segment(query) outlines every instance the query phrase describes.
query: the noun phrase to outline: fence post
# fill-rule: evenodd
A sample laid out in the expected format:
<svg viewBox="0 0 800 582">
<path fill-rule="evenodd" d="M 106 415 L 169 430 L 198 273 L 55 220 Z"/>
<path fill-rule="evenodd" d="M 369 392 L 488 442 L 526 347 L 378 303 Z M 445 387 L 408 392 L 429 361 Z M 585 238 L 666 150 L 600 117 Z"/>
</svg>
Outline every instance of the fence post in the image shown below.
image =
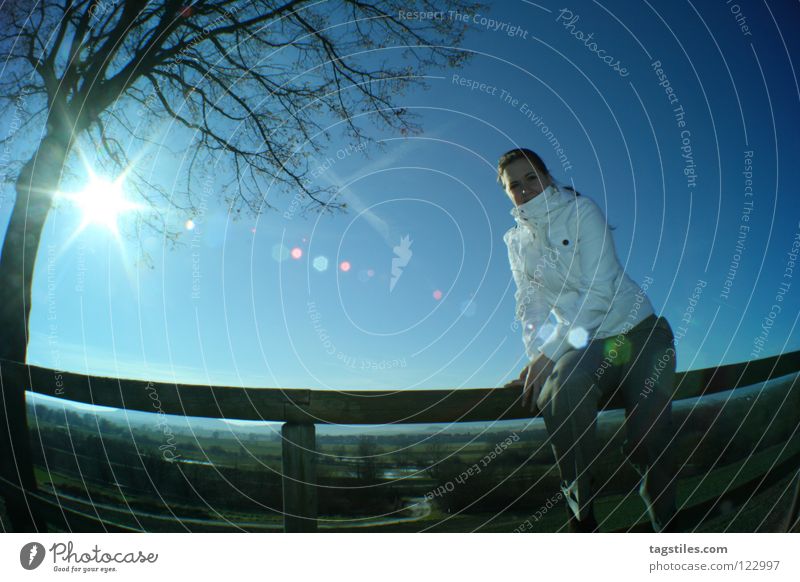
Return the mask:
<svg viewBox="0 0 800 582">
<path fill-rule="evenodd" d="M 282 427 L 282 480 L 284 527 L 284 532 L 317 532 L 316 450 L 315 425 L 310 423 L 285 422 Z"/>
<path fill-rule="evenodd" d="M 26 377 L 24 366 L 10 362 L 1 362 L 0 367 L 0 475 L 7 514 L 14 532 L 47 532 L 46 525 L 40 517 L 35 515 L 29 495 L 37 492 L 37 487 L 33 467 L 25 397 Z"/>
</svg>

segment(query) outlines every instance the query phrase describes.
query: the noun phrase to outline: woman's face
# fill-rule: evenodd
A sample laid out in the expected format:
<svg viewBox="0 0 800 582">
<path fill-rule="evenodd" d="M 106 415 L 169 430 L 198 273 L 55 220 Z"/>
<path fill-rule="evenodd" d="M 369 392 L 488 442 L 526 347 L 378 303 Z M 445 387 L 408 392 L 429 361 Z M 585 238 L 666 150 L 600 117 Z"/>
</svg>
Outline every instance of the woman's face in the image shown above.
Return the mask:
<svg viewBox="0 0 800 582">
<path fill-rule="evenodd" d="M 515 205 L 519 206 L 529 201 L 537 196 L 552 183 L 547 175 L 537 170 L 535 166 L 525 158 L 519 158 L 509 163 L 501 173 L 502 180 L 506 193 Z"/>
</svg>

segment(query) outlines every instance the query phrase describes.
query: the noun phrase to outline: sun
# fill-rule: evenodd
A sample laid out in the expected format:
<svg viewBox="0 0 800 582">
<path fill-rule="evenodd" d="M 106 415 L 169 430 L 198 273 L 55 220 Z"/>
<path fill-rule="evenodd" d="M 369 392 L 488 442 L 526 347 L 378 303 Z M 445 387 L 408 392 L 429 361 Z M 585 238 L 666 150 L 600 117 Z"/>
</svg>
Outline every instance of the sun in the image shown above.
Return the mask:
<svg viewBox="0 0 800 582">
<path fill-rule="evenodd" d="M 140 207 L 126 199 L 122 186 L 122 179 L 111 181 L 91 174 L 89 182 L 83 190 L 66 196 L 70 200 L 81 210 L 82 220 L 79 230 L 81 231 L 91 225 L 97 225 L 106 228 L 118 235 L 118 224 L 120 217 L 125 213 Z"/>
</svg>

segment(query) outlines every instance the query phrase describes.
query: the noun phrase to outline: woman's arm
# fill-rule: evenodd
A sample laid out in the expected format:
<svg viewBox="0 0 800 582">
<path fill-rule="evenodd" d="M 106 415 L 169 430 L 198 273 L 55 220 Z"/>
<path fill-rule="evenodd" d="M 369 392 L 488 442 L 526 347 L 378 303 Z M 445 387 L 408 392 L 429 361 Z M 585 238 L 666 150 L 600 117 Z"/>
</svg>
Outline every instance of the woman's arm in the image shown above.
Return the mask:
<svg viewBox="0 0 800 582">
<path fill-rule="evenodd" d="M 513 240 L 514 235 L 512 229 L 503 236 L 508 248 L 509 261 L 516 288 L 515 296 L 516 308 L 515 319 L 519 321 L 522 327 L 522 337 L 527 356 L 532 359 L 540 353 L 540 348 L 545 340 L 541 332 L 551 310 L 549 306 L 543 301 L 542 294 L 538 289 L 535 282 L 530 280 L 524 271 L 525 257 L 519 254 L 517 241 Z"/>
</svg>

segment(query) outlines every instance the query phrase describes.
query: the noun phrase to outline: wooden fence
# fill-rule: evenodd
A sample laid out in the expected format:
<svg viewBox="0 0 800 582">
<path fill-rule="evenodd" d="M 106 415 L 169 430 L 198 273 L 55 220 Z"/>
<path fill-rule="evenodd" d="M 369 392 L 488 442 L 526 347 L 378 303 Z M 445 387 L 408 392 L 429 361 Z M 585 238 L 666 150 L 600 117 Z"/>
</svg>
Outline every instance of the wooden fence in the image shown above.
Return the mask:
<svg viewBox="0 0 800 582">
<path fill-rule="evenodd" d="M 25 400 L 25 390 L 81 403 L 154 413 L 152 394 L 157 394 L 161 412 L 182 416 L 282 422 L 282 465 L 284 532 L 317 532 L 316 449 L 315 425 L 322 424 L 450 423 L 520 419 L 531 416 L 520 405 L 520 391 L 516 388 L 392 391 L 330 391 L 299 389 L 272 389 L 173 384 L 88 376 L 0 360 L 0 443 L 3 453 L 0 468 L 0 489 L 6 501 L 7 512 L 15 531 L 47 531 L 47 522 L 72 531 L 129 531 L 123 527 L 61 504 L 56 499 L 39 491 L 34 475 Z M 793 441 L 800 435 L 800 351 L 763 359 L 677 374 L 674 393 L 673 421 L 687 434 L 704 435 L 704 446 L 726 448 L 733 439 L 757 433 L 757 448 Z M 796 453 L 754 480 L 726 493 L 731 498 L 743 497 L 799 470 L 800 458 Z M 600 439 L 619 438 L 622 415 L 611 415 L 599 431 Z M 702 501 L 691 513 L 709 516 L 720 499 Z M 620 402 L 609 401 L 601 404 L 607 411 L 620 407 Z M 792 511 L 798 512 L 797 491 Z M 787 520 L 793 524 L 798 516 L 790 515 Z M 795 485 L 800 492 L 800 472 Z"/>
</svg>

